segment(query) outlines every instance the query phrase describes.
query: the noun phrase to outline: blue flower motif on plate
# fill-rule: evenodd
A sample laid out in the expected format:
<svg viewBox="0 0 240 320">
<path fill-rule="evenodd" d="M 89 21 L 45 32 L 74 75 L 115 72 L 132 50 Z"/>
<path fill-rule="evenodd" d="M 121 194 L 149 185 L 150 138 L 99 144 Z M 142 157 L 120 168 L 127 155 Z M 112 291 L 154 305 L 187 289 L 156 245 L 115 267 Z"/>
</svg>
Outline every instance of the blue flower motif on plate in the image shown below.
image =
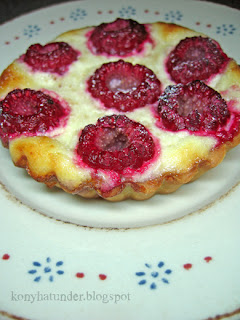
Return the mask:
<svg viewBox="0 0 240 320">
<path fill-rule="evenodd" d="M 76 10 L 71 12 L 70 16 L 70 20 L 71 19 L 75 21 L 79 21 L 77 20 L 84 19 L 87 15 L 87 14 L 86 10 L 78 8 Z"/>
<path fill-rule="evenodd" d="M 63 265 L 63 261 L 57 261 L 56 263 L 52 263 L 51 258 L 49 257 L 47 257 L 45 263 L 42 263 L 38 261 L 32 261 L 34 262 L 32 264 L 35 268 L 28 271 L 28 273 L 35 276 L 35 277 L 33 280 L 33 281 L 38 282 L 44 277 L 48 277 L 46 278 L 51 282 L 53 282 L 55 278 L 56 275 L 63 275 L 64 273 L 65 272 L 59 268 Z"/>
<path fill-rule="evenodd" d="M 216 31 L 217 34 L 222 34 L 223 36 L 232 35 L 235 33 L 236 29 L 236 27 L 232 24 L 227 25 L 225 24 L 220 25 L 222 26 L 217 26 Z"/>
<path fill-rule="evenodd" d="M 183 16 L 183 15 L 179 10 L 175 11 L 172 10 L 170 11 L 169 12 L 165 14 L 165 20 L 168 22 L 172 22 L 172 23 L 174 22 L 181 21 Z"/>
<path fill-rule="evenodd" d="M 41 28 L 37 25 L 29 25 L 25 28 L 24 28 L 23 32 L 24 36 L 29 37 L 27 38 L 32 38 L 33 36 L 38 35 L 41 30 Z"/>
<path fill-rule="evenodd" d="M 156 265 L 158 266 L 154 267 L 150 264 L 146 263 L 145 264 L 146 271 L 144 271 L 136 272 L 135 274 L 140 280 L 137 284 L 142 285 L 148 284 L 151 290 L 156 289 L 159 283 L 169 284 L 170 283 L 168 277 L 172 272 L 172 270 L 167 268 L 165 268 L 165 264 L 162 260 Z"/>
<path fill-rule="evenodd" d="M 122 7 L 121 11 L 120 9 L 119 12 L 120 17 L 125 18 L 131 18 L 131 16 L 136 15 L 136 9 L 131 6 L 127 6 L 129 7 Z"/>
</svg>

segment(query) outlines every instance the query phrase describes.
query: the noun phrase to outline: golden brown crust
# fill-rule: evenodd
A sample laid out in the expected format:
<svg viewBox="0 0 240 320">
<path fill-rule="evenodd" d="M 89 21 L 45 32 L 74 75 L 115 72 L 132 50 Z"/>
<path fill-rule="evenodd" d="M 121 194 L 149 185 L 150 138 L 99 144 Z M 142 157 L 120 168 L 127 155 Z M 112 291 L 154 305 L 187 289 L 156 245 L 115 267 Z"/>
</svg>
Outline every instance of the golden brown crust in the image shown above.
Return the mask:
<svg viewBox="0 0 240 320">
<path fill-rule="evenodd" d="M 10 143 L 9 148 L 12 159 L 15 165 L 26 169 L 30 176 L 32 176 L 36 181 L 45 183 L 50 188 L 56 186 L 61 188 L 68 193 L 77 194 L 87 198 L 101 197 L 111 201 L 120 201 L 126 199 L 144 200 L 149 198 L 158 193 L 163 194 L 171 193 L 175 191 L 182 185 L 195 180 L 207 171 L 217 166 L 223 159 L 227 150 L 227 145 L 224 145 L 211 151 L 209 157 L 206 159 L 197 160 L 186 172 L 180 173 L 168 172 L 158 178 L 149 180 L 144 182 L 125 182 L 107 191 L 101 190 L 99 180 L 95 180 L 89 175 L 88 180 L 84 180 L 82 175 L 78 173 L 71 160 L 60 152 L 61 148 L 60 144 L 49 137 L 29 137 L 15 139 Z M 66 165 L 67 167 L 67 178 L 66 175 Z M 228 148 L 232 147 L 229 144 Z"/>
<path fill-rule="evenodd" d="M 0 97 L 4 97 L 8 94 L 7 93 L 17 88 L 28 88 L 34 86 L 34 82 L 31 76 L 30 76 L 23 70 L 18 62 L 19 61 L 15 61 L 7 67 L 3 72 L 0 78 Z"/>
<path fill-rule="evenodd" d="M 179 163 L 186 163 L 181 168 L 171 170 L 160 171 L 158 175 L 151 175 L 146 179 L 133 179 L 125 180 L 115 186 L 104 188 L 104 177 L 93 175 L 91 169 L 79 166 L 76 162 L 75 150 L 73 146 L 67 147 L 60 139 L 46 136 L 26 137 L 22 136 L 14 139 L 9 143 L 10 154 L 15 165 L 26 169 L 29 174 L 37 181 L 45 183 L 48 187 L 52 187 L 56 186 L 69 193 L 76 194 L 86 198 L 102 197 L 110 201 L 119 201 L 127 199 L 144 200 L 150 198 L 156 193 L 165 194 L 173 192 L 178 189 L 181 185 L 195 180 L 204 173 L 210 169 L 217 166 L 223 159 L 227 151 L 240 143 L 240 132 L 232 141 L 215 148 L 209 147 L 205 147 L 206 151 L 202 152 L 202 156 L 199 156 L 198 147 L 191 148 L 195 142 L 190 142 L 189 147 L 190 151 L 186 153 L 184 143 L 179 149 Z M 10 91 L 16 88 L 32 88 L 34 89 L 44 87 L 41 78 L 34 77 L 18 59 L 5 70 L 0 78 L 0 96 L 3 97 Z M 159 22 L 152 25 L 155 36 L 159 37 L 165 44 L 164 54 L 169 51 L 180 39 L 198 34 L 194 31 L 174 24 L 168 24 Z M 220 92 L 224 92 L 234 85 L 239 86 L 240 74 L 240 69 L 234 60 L 231 59 L 226 69 L 217 82 L 216 89 Z M 61 35 L 56 39 L 63 40 L 69 39 L 69 42 L 77 46 L 77 37 L 87 32 L 90 28 L 86 29 L 72 30 Z M 58 91 L 60 86 L 58 81 L 56 86 L 51 83 L 47 89 Z M 98 64 L 104 63 L 101 56 L 95 63 Z M 83 53 L 83 61 L 89 57 Z M 147 56 L 145 62 L 152 63 Z M 184 160 L 187 155 L 190 159 Z M 92 68 L 95 69 L 94 63 Z"/>
<path fill-rule="evenodd" d="M 154 24 L 157 26 L 158 26 L 158 30 L 159 34 L 161 37 L 166 43 L 170 43 L 175 42 L 180 40 L 178 39 L 182 39 L 187 37 L 190 36 L 190 37 L 196 34 L 200 35 L 199 34 L 192 30 L 183 26 L 178 25 L 173 23 L 166 23 L 158 22 Z"/>
</svg>

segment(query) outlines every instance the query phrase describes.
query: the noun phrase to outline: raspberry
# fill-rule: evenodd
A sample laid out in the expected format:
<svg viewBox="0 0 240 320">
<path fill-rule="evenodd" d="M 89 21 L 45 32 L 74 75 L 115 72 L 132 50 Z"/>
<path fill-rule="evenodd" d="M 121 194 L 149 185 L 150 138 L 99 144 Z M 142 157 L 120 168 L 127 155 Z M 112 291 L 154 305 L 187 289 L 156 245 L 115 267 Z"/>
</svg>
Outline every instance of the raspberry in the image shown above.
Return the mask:
<svg viewBox="0 0 240 320">
<path fill-rule="evenodd" d="M 177 83 L 181 83 L 185 84 L 192 81 L 197 80 L 208 80 L 211 76 L 216 74 L 224 68 L 226 64 L 229 59 L 225 53 L 222 50 L 219 44 L 215 41 L 209 38 L 205 38 L 200 36 L 198 37 L 186 38 L 180 41 L 173 51 L 169 54 L 168 59 L 166 63 L 167 70 L 173 80 Z"/>
<path fill-rule="evenodd" d="M 31 67 L 33 71 L 40 71 L 54 73 L 61 75 L 67 71 L 70 64 L 77 60 L 79 53 L 78 51 L 74 50 L 71 46 L 64 42 L 53 42 L 43 46 L 40 44 L 35 44 L 30 46 L 27 51 L 23 58 L 24 62 L 25 62 Z"/>
<path fill-rule="evenodd" d="M 82 158 L 83 162 L 93 168 L 98 169 L 112 170 L 121 174 L 126 169 L 138 169 L 147 161 L 153 158 L 155 147 L 154 142 L 149 132 L 142 124 L 133 121 L 124 115 L 111 115 L 98 119 L 96 125 L 89 125 L 84 128 L 81 134 L 77 148 L 77 152 Z"/>
<path fill-rule="evenodd" d="M 65 107 L 56 99 L 40 91 L 36 91 L 28 89 L 15 89 L 7 95 L 5 99 L 0 102 L 0 136 L 4 145 L 8 146 L 8 140 L 16 136 L 23 134 L 42 134 L 57 127 L 62 124 L 62 120 L 67 117 L 69 110 Z"/>
<path fill-rule="evenodd" d="M 90 49 L 93 53 L 98 55 L 105 54 L 113 56 L 119 56 L 123 57 L 130 54 L 134 54 L 138 53 L 142 51 L 144 42 L 148 37 L 148 33 L 144 25 L 130 19 L 126 20 L 118 18 L 118 19 L 111 23 L 104 23 L 94 29 L 89 38 L 88 43 Z"/>
<path fill-rule="evenodd" d="M 121 112 L 131 111 L 137 108 L 143 107 L 149 104 L 155 103 L 161 94 L 161 84 L 154 73 L 149 69 L 142 65 L 132 65 L 131 63 L 120 60 L 118 61 L 104 64 L 98 69 L 95 72 L 88 80 L 88 89 L 92 96 L 102 102 L 106 108 L 114 108 Z"/>
<path fill-rule="evenodd" d="M 227 105 L 225 101 L 220 94 L 199 80 L 196 80 L 186 85 L 180 84 L 167 87 L 159 100 L 158 112 L 162 120 L 162 123 L 165 128 L 172 131 L 176 131 L 186 129 L 193 132 L 201 130 L 206 133 L 213 133 L 222 128 L 226 123 L 230 115 Z"/>
</svg>

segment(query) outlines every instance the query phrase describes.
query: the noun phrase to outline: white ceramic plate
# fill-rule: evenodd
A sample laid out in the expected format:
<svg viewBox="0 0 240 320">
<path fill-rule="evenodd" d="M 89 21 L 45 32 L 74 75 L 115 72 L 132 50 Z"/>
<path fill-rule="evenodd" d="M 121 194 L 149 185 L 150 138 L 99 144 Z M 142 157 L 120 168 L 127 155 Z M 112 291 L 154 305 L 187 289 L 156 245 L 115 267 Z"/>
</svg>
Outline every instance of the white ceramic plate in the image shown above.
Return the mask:
<svg viewBox="0 0 240 320">
<path fill-rule="evenodd" d="M 240 147 L 232 150 L 220 166 L 206 174 L 199 180 L 183 187 L 171 195 L 160 195 L 143 202 L 127 201 L 119 203 L 110 203 L 99 200 L 89 201 L 66 194 L 59 190 L 50 190 L 28 177 L 24 170 L 12 166 L 7 150 L 0 148 L 0 155 L 0 245 L 0 320 L 5 318 L 38 320 L 84 319 L 140 319 L 186 320 L 223 319 L 240 319 L 240 266 L 239 245 L 240 241 L 239 188 L 240 169 L 239 165 Z M 240 12 L 226 7 L 198 1 L 167 1 L 161 0 L 112 2 L 114 1 L 77 1 L 46 8 L 21 17 L 5 24 L 0 27 L 1 71 L 14 59 L 24 52 L 30 44 L 38 42 L 45 43 L 64 31 L 89 25 L 96 25 L 104 21 L 112 21 L 117 17 L 132 18 L 141 22 L 165 21 L 177 23 L 205 33 L 219 41 L 228 55 L 240 62 Z"/>
</svg>

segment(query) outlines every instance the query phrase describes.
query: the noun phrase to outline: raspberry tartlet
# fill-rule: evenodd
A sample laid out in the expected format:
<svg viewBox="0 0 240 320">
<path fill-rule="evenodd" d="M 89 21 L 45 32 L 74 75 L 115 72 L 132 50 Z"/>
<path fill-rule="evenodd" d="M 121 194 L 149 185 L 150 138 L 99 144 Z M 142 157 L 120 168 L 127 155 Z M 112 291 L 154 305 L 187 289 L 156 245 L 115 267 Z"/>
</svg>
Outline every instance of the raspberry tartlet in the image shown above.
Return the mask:
<svg viewBox="0 0 240 320">
<path fill-rule="evenodd" d="M 3 146 L 9 149 L 12 160 L 15 165 L 24 168 L 36 180 L 44 183 L 49 187 L 56 186 L 71 194 L 76 194 L 86 198 L 100 197 L 110 201 L 118 201 L 128 199 L 145 200 L 158 193 L 165 194 L 175 191 L 182 185 L 193 181 L 210 169 L 217 166 L 224 158 L 228 150 L 238 145 L 240 141 L 240 68 L 236 62 L 226 54 L 218 42 L 205 35 L 178 25 L 160 22 L 143 24 L 133 20 L 119 18 L 112 22 L 66 32 L 47 44 L 33 44 L 3 72 L 0 78 L 0 136 Z"/>
</svg>

